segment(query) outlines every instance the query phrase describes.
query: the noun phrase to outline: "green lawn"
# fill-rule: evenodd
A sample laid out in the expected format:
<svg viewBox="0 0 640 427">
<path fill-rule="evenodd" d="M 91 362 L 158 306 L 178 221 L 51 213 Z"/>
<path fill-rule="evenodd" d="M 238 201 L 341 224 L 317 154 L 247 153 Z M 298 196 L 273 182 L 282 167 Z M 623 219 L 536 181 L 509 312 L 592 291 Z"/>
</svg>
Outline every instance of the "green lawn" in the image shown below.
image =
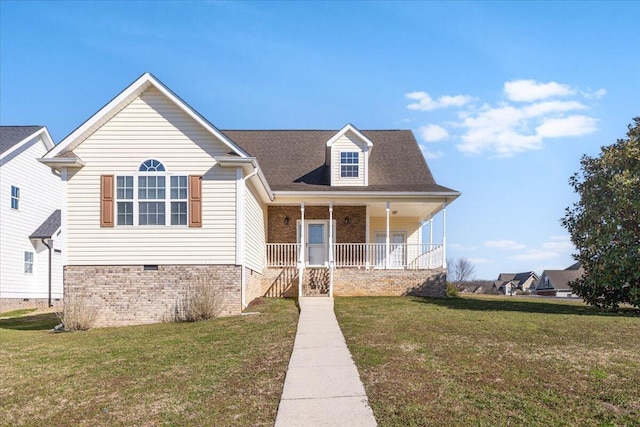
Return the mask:
<svg viewBox="0 0 640 427">
<path fill-rule="evenodd" d="M 204 322 L 163 324 L 131 327 L 96 329 L 86 332 L 53 334 L 46 331 L 60 322 L 54 314 L 43 314 L 0 320 L 0 425 L 7 426 L 158 426 L 163 425 L 188 426 L 242 426 L 273 425 L 295 336 L 298 314 L 295 304 L 292 300 L 270 299 L 252 309 L 260 314 L 216 319 Z"/>
<path fill-rule="evenodd" d="M 584 425 L 640 425 L 640 316 L 629 313 L 622 315 L 601 314 L 579 303 L 566 301 L 495 297 L 436 300 L 416 298 L 364 298 L 337 298 L 335 305 L 336 314 L 365 386 L 372 408 L 380 426 L 475 425 L 571 426 Z"/>
</svg>

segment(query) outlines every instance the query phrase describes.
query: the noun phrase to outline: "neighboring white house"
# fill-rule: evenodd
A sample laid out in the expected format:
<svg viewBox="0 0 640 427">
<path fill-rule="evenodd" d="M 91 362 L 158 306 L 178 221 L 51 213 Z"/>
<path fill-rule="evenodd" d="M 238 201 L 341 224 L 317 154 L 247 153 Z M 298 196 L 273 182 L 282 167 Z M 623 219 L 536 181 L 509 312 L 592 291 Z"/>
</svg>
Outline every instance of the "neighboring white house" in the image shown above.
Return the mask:
<svg viewBox="0 0 640 427">
<path fill-rule="evenodd" d="M 181 309 L 192 287 L 206 281 L 224 300 L 223 314 L 239 314 L 252 299 L 265 295 L 427 295 L 444 297 L 446 282 L 446 239 L 443 232 L 442 243 L 422 243 L 422 224 L 440 213 L 445 224 L 445 207 L 461 194 L 436 183 L 410 130 L 359 130 L 350 123 L 339 130 L 219 130 L 148 72 L 140 77 L 39 160 L 59 171 L 63 185 L 62 225 L 66 234 L 65 271 L 65 296 L 75 296 L 98 309 L 97 325 L 118 325 L 162 321 Z"/>
<path fill-rule="evenodd" d="M 539 279 L 536 273 L 532 271 L 528 271 L 514 274 L 512 273 L 501 273 L 496 281 L 494 281 L 494 290 L 506 295 L 515 295 L 517 291 L 528 292 L 532 291 Z"/>
<path fill-rule="evenodd" d="M 61 238 L 61 227 L 60 210 L 62 203 L 62 181 L 51 169 L 38 161 L 54 144 L 45 126 L 0 126 L 0 312 L 19 307 L 33 307 L 59 303 L 63 296 L 62 261 L 63 242 Z"/>
</svg>

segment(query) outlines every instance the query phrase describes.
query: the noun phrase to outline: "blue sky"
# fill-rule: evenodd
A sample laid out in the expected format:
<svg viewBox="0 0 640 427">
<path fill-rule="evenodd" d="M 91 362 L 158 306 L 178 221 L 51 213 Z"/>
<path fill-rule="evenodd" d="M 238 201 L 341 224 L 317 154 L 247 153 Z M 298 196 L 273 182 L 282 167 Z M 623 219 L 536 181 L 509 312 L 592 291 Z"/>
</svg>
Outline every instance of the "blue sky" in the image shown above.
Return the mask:
<svg viewBox="0 0 640 427">
<path fill-rule="evenodd" d="M 495 279 L 499 273 L 566 267 L 572 263 L 572 247 L 559 221 L 568 205 L 577 200 L 566 182 L 578 168 L 581 154 L 597 155 L 599 148 L 625 136 L 626 127 L 640 111 L 640 33 L 637 28 L 639 2 L 247 2 L 0 2 L 0 121 L 1 125 L 46 124 L 55 141 L 59 141 L 145 71 L 151 72 L 220 129 L 338 129 L 349 122 L 361 129 L 413 129 L 438 183 L 464 193 L 447 211 L 449 256 L 469 258 L 475 265 L 478 278 Z"/>
</svg>

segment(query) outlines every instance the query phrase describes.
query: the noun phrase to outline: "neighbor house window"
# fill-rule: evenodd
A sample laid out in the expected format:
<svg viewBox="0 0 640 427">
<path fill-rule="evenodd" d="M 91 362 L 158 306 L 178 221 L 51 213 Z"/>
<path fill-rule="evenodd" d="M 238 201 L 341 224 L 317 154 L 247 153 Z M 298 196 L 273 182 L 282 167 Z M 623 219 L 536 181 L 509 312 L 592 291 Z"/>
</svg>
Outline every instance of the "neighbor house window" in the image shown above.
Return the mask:
<svg viewBox="0 0 640 427">
<path fill-rule="evenodd" d="M 24 273 L 27 274 L 31 274 L 33 273 L 34 253 L 32 252 L 25 251 L 24 254 Z"/>
<path fill-rule="evenodd" d="M 11 186 L 11 209 L 18 210 L 19 208 L 20 195 L 20 191 L 19 187 L 13 186 Z"/>
<path fill-rule="evenodd" d="M 358 177 L 359 163 L 359 152 L 341 152 L 340 164 L 341 166 L 341 177 L 344 178 Z"/>
<path fill-rule="evenodd" d="M 156 159 L 150 159 L 142 163 L 139 167 L 137 176 L 116 176 L 116 193 L 117 225 L 187 225 L 188 180 L 186 176 L 171 176 L 167 174 L 164 165 Z"/>
</svg>

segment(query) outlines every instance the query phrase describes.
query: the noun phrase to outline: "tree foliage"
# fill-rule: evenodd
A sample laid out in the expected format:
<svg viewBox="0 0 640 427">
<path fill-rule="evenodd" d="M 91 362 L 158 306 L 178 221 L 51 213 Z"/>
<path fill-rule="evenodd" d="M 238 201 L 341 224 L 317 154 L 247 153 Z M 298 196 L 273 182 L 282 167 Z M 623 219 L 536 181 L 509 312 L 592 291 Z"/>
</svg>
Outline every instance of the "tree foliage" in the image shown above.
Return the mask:
<svg viewBox="0 0 640 427">
<path fill-rule="evenodd" d="M 583 276 L 572 283 L 573 290 L 589 304 L 602 308 L 615 309 L 622 303 L 628 303 L 640 309 L 640 117 L 635 117 L 633 125 L 629 125 L 627 138 L 618 140 L 615 144 L 602 148 L 598 157 L 591 157 L 584 155 L 581 159 L 581 170 L 570 178 L 569 183 L 581 198 L 569 208 L 561 221 L 579 252 L 574 257 L 581 262 L 585 272 Z"/>
<path fill-rule="evenodd" d="M 447 260 L 448 272 L 448 278 L 451 283 L 459 283 L 464 281 L 473 280 L 475 273 L 475 268 L 473 264 L 466 258 L 460 258 L 456 260 L 449 259 Z"/>
</svg>

